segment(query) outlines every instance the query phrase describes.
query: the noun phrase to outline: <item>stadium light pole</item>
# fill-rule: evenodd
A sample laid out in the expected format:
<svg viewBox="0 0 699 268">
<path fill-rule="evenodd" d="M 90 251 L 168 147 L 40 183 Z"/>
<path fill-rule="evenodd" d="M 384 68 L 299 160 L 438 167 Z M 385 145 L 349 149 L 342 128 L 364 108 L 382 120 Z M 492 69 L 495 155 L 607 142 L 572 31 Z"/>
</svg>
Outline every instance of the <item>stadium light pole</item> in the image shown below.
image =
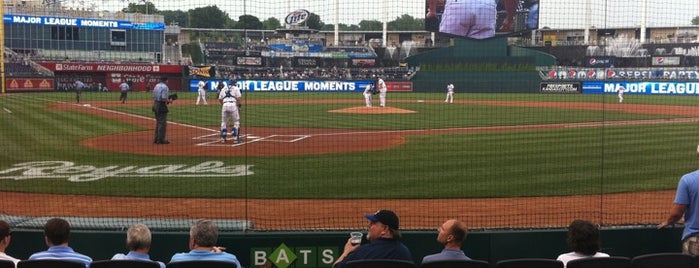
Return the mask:
<svg viewBox="0 0 699 268">
<path fill-rule="evenodd" d="M 387 47 L 387 17 L 386 2 L 388 1 L 381 1 L 382 5 L 381 7 L 382 19 L 382 29 L 382 45 L 384 48 Z"/>
<path fill-rule="evenodd" d="M 333 42 L 334 46 L 338 46 L 339 44 L 339 0 L 335 0 L 335 16 L 334 35 L 334 40 Z"/>
<path fill-rule="evenodd" d="M 646 30 L 647 12 L 648 5 L 647 0 L 643 1 L 642 11 L 640 31 L 640 43 L 645 45 L 646 41 Z"/>
</svg>

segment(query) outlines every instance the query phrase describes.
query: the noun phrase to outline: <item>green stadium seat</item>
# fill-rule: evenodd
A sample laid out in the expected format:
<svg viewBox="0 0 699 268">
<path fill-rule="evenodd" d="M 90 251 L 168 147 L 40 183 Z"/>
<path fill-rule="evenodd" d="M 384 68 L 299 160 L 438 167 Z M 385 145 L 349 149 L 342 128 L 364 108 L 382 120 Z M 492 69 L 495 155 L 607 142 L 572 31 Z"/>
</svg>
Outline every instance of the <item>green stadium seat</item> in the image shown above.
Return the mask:
<svg viewBox="0 0 699 268">
<path fill-rule="evenodd" d="M 564 266 L 562 262 L 557 260 L 552 259 L 536 258 L 520 258 L 522 259 L 517 259 L 503 260 L 496 263 L 496 268 L 563 268 Z"/>
<path fill-rule="evenodd" d="M 479 260 L 475 260 L 461 261 L 456 260 L 452 261 L 439 261 L 420 264 L 420 268 L 489 268 L 490 266 L 488 262 Z"/>
<path fill-rule="evenodd" d="M 40 259 L 36 260 L 22 260 L 17 264 L 17 268 L 86 268 L 83 263 L 65 260 L 57 259 Z"/>
<path fill-rule="evenodd" d="M 692 256 L 686 255 L 679 253 L 655 253 L 651 254 L 640 255 L 635 257 L 631 259 L 631 267 L 642 268 L 662 268 L 666 267 L 679 268 L 691 268 L 695 266 L 694 264 L 696 261 Z"/>
<path fill-rule="evenodd" d="M 97 261 L 93 261 L 90 265 L 91 268 L 160 268 L 160 264 L 154 261 L 138 260 L 101 260 Z"/>
<path fill-rule="evenodd" d="M 566 265 L 567 268 L 631 268 L 631 261 L 628 257 L 613 256 L 611 257 L 585 258 L 573 260 L 569 261 Z"/>
<path fill-rule="evenodd" d="M 414 263 L 410 261 L 401 260 L 385 259 L 375 259 L 371 260 L 356 260 L 347 262 L 345 268 L 414 268 L 416 267 Z"/>
</svg>

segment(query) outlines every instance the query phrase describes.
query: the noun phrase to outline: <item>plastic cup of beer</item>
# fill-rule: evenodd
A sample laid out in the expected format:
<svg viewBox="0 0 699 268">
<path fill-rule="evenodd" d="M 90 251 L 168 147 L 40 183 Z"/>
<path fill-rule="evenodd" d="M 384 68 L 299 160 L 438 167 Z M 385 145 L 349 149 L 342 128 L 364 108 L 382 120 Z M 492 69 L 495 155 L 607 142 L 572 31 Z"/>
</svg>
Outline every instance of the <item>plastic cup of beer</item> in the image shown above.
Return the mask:
<svg viewBox="0 0 699 268">
<path fill-rule="evenodd" d="M 351 232 L 350 235 L 350 242 L 352 245 L 356 245 L 360 244 L 362 240 L 363 234 L 362 232 Z"/>
</svg>

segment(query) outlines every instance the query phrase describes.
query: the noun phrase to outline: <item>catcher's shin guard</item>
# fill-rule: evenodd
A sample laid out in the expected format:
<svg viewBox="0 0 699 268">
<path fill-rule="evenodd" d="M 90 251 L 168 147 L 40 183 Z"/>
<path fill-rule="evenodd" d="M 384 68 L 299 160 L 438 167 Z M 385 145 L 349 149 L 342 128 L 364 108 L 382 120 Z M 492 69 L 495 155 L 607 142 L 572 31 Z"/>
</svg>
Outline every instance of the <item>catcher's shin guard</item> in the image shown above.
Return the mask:
<svg viewBox="0 0 699 268">
<path fill-rule="evenodd" d="M 235 137 L 237 142 L 240 143 L 241 141 L 240 135 L 240 131 L 239 128 L 235 127 L 234 129 L 233 127 L 233 134 Z"/>
<path fill-rule="evenodd" d="M 224 141 L 226 139 L 227 131 L 226 129 L 222 129 L 221 132 L 221 137 Z"/>
</svg>

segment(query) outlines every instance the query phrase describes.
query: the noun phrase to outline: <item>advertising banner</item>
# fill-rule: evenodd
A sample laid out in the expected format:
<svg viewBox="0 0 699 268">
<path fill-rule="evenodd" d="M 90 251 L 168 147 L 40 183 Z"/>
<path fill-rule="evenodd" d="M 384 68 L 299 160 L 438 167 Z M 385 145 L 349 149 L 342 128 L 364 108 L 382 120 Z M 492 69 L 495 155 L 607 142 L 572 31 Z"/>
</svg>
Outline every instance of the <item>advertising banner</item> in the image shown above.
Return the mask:
<svg viewBox="0 0 699 268">
<path fill-rule="evenodd" d="M 409 92 L 413 91 L 413 86 L 412 82 L 404 81 L 386 81 L 387 91 L 392 92 Z"/>
<path fill-rule="evenodd" d="M 583 82 L 582 90 L 583 94 L 616 94 L 619 86 L 623 87 L 625 94 L 663 95 L 674 95 L 699 96 L 699 82 L 616 82 L 590 82 Z"/>
<path fill-rule="evenodd" d="M 244 56 L 242 57 L 237 57 L 236 60 L 237 65 L 260 66 L 262 65 L 262 58 L 260 57 L 250 57 Z"/>
<path fill-rule="evenodd" d="M 295 67 L 316 67 L 319 65 L 318 62 L 319 59 L 318 58 L 314 58 L 298 57 L 300 58 L 295 58 L 293 59 L 293 63 Z"/>
<path fill-rule="evenodd" d="M 243 91 L 267 92 L 362 92 L 368 84 L 372 83 L 372 81 L 366 80 L 327 81 L 321 80 L 239 80 L 238 84 Z"/>
<path fill-rule="evenodd" d="M 134 72 L 143 73 L 174 74 L 181 75 L 182 71 L 182 66 L 176 65 L 162 65 L 140 64 L 113 64 L 91 63 L 63 63 L 43 62 L 39 62 L 39 64 L 55 72 L 76 72 L 81 73 L 104 72 Z"/>
<path fill-rule="evenodd" d="M 614 57 L 604 56 L 598 56 L 596 57 L 587 57 L 586 60 L 586 65 L 587 67 L 604 68 L 610 67 L 613 65 L 614 61 Z"/>
<path fill-rule="evenodd" d="M 655 56 L 651 58 L 651 65 L 654 66 L 680 66 L 681 61 L 681 57 L 679 56 Z"/>
<path fill-rule="evenodd" d="M 7 78 L 5 87 L 8 92 L 17 91 L 38 91 L 36 90 L 45 91 L 50 91 L 55 89 L 55 80 L 52 78 L 44 78 L 46 79 L 38 78 Z"/>
<path fill-rule="evenodd" d="M 540 91 L 543 93 L 581 93 L 581 82 L 541 82 L 540 85 Z"/>
</svg>

